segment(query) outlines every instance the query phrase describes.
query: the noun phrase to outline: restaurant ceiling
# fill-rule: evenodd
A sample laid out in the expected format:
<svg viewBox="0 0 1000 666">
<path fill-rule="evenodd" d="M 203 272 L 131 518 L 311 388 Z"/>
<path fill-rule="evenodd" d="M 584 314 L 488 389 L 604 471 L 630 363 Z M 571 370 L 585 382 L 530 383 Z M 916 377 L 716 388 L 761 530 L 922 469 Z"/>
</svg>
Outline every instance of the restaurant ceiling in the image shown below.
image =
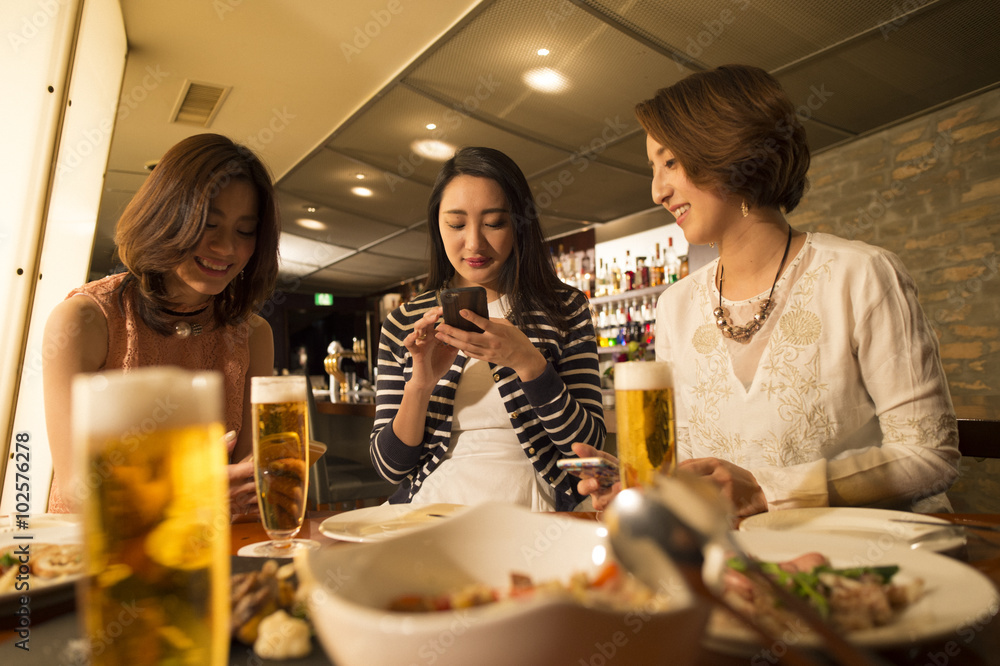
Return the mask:
<svg viewBox="0 0 1000 666">
<path fill-rule="evenodd" d="M 989 88 L 1000 82 L 1000 50 L 995 47 L 1000 5 L 996 0 L 841 0 L 833 3 L 779 0 L 436 0 L 432 9 L 413 0 L 319 3 L 291 0 L 270 3 L 121 0 L 130 47 L 121 109 L 115 129 L 91 275 L 112 270 L 113 229 L 117 216 L 144 176 L 141 166 L 185 136 L 204 131 L 224 133 L 257 149 L 276 175 L 284 226 L 282 288 L 354 296 L 376 294 L 427 272 L 426 201 L 441 160 L 422 157 L 413 146 L 418 139 L 437 139 L 451 146 L 488 145 L 505 151 L 522 166 L 538 199 L 545 235 L 553 237 L 600 225 L 651 207 L 643 134 L 632 114 L 634 104 L 695 71 L 735 62 L 763 66 L 781 81 L 804 117 L 812 150 L 818 152 Z M 188 79 L 233 87 L 208 128 L 169 122 L 169 113 Z M 526 74 L 545 69 L 558 88 L 546 93 L 528 85 Z M 304 217 L 324 226 L 309 230 L 298 223 Z M 351 192 L 359 185 L 372 191 L 366 198 Z"/>
</svg>

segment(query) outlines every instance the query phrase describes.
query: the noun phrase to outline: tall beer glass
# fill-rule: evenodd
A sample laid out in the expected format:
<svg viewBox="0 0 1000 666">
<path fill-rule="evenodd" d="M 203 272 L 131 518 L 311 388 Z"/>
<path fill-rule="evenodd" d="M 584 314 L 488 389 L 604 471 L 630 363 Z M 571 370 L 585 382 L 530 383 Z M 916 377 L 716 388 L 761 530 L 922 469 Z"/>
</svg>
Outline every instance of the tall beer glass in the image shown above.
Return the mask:
<svg viewBox="0 0 1000 666">
<path fill-rule="evenodd" d="M 191 372 L 169 367 L 152 367 L 132 371 L 79 375 L 74 379 L 72 397 L 72 426 L 78 459 L 77 479 L 86 491 L 82 498 L 86 571 L 79 590 L 82 622 L 95 665 L 178 664 L 226 665 L 230 640 L 230 548 L 225 444 L 223 440 L 221 375 L 213 372 Z"/>
<path fill-rule="evenodd" d="M 672 473 L 675 463 L 675 436 L 673 388 L 671 366 L 665 362 L 626 362 L 614 364 L 615 405 L 617 429 L 617 444 L 622 487 L 627 488 L 651 483 L 654 473 L 661 469 Z"/>
<path fill-rule="evenodd" d="M 305 376 L 251 377 L 251 399 L 254 425 L 253 440 L 257 497 L 264 529 L 272 541 L 255 546 L 253 555 L 272 557 L 289 557 L 296 543 L 294 538 L 301 528 L 305 514 L 308 484 L 308 448 L 310 440 L 308 408 L 306 391 L 310 390 Z"/>
</svg>

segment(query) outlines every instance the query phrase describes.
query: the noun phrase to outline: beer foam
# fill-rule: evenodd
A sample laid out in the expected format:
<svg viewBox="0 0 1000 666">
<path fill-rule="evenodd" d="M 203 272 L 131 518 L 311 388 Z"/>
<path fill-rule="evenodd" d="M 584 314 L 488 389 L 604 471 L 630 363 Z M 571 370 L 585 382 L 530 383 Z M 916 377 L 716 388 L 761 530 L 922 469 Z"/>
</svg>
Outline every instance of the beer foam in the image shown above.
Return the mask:
<svg viewBox="0 0 1000 666">
<path fill-rule="evenodd" d="M 673 387 L 671 367 L 667 362 L 639 361 L 616 363 L 614 367 L 614 390 L 655 390 Z"/>
<path fill-rule="evenodd" d="M 75 438 L 85 438 L 90 434 L 126 436 L 130 433 L 147 433 L 156 429 L 171 429 L 198 424 L 223 423 L 222 400 L 223 394 L 221 373 L 215 372 L 195 372 L 174 367 L 162 366 L 135 369 L 127 373 L 121 371 L 81 374 L 74 377 L 72 389 L 72 427 Z"/>
<path fill-rule="evenodd" d="M 257 404 L 268 404 L 288 402 L 301 402 L 307 399 L 306 393 L 307 387 L 305 376 L 283 376 L 279 377 L 251 377 L 251 402 Z"/>
</svg>

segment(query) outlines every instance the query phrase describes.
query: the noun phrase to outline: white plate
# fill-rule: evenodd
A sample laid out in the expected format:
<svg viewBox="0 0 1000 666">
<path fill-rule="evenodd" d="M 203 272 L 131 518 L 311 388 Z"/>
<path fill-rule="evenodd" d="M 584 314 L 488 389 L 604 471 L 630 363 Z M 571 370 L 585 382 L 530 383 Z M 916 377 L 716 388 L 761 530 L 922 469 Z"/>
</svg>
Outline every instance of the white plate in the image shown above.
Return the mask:
<svg viewBox="0 0 1000 666">
<path fill-rule="evenodd" d="M 774 511 L 754 515 L 742 521 L 739 527 L 740 531 L 775 530 L 831 534 L 867 539 L 883 549 L 891 545 L 915 546 L 939 552 L 946 552 L 963 546 L 966 542 L 963 532 L 950 522 L 931 516 L 906 512 L 880 509 L 844 507 L 820 507 Z M 939 523 L 941 528 L 932 526 L 893 521 L 893 519 L 925 521 Z"/>
<path fill-rule="evenodd" d="M 323 521 L 319 528 L 321 533 L 332 539 L 356 542 L 377 542 L 439 522 L 444 518 L 469 508 L 464 505 L 439 503 L 424 505 L 398 504 L 392 505 L 387 504 L 350 511 L 333 516 Z"/>
<path fill-rule="evenodd" d="M 30 514 L 26 520 L 28 529 L 18 529 L 15 516 L 0 515 L 0 551 L 4 551 L 11 546 L 29 545 L 29 553 L 35 552 L 44 544 L 54 544 L 58 545 L 82 543 L 82 517 L 78 514 Z M 32 595 L 70 584 L 82 576 L 81 574 L 47 578 L 31 574 L 27 581 L 30 586 L 28 592 Z M 5 609 L 22 595 L 23 591 L 0 588 L 0 609 Z M 29 535 L 32 539 L 20 539 L 15 537 Z"/>
<path fill-rule="evenodd" d="M 924 592 L 921 598 L 900 612 L 889 625 L 868 630 L 852 632 L 849 636 L 853 643 L 874 649 L 903 646 L 949 636 L 963 636 L 970 626 L 985 625 L 1000 608 L 1000 595 L 986 576 L 966 564 L 934 552 L 912 549 L 902 543 L 881 549 L 870 540 L 810 533 L 762 531 L 734 533 L 735 540 L 751 555 L 765 561 L 782 561 L 810 552 L 818 552 L 827 556 L 834 567 L 899 565 L 897 580 L 902 583 L 917 578 L 924 581 Z M 748 655 L 761 650 L 752 633 L 740 627 L 710 621 L 705 640 L 706 646 L 722 652 Z M 804 646 L 818 646 L 819 640 L 813 636 L 796 637 Z"/>
</svg>

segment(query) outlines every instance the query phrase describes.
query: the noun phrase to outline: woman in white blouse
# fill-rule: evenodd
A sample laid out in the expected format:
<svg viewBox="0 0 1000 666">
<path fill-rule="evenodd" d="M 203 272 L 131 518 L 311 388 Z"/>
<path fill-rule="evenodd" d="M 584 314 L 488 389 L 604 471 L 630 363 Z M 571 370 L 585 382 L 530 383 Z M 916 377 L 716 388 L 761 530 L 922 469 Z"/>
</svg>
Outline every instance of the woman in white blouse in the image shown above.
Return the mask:
<svg viewBox="0 0 1000 666">
<path fill-rule="evenodd" d="M 672 213 L 690 243 L 716 245 L 720 258 L 665 291 L 657 306 L 656 358 L 673 364 L 676 400 L 678 469 L 712 479 L 741 516 L 783 508 L 858 505 L 929 511 L 950 509 L 945 493 L 958 474 L 957 427 L 935 335 L 919 305 L 913 281 L 895 254 L 861 242 L 793 230 L 783 215 L 796 207 L 804 191 L 810 158 L 804 131 L 788 98 L 775 79 L 758 67 L 727 66 L 692 75 L 636 106 L 636 114 L 647 134 L 647 152 L 653 172 L 652 199 Z M 600 509 L 615 493 L 594 496 Z M 597 492 L 593 482 L 583 481 L 580 492 Z M 592 453 L 577 444 L 580 455 Z"/>
</svg>

